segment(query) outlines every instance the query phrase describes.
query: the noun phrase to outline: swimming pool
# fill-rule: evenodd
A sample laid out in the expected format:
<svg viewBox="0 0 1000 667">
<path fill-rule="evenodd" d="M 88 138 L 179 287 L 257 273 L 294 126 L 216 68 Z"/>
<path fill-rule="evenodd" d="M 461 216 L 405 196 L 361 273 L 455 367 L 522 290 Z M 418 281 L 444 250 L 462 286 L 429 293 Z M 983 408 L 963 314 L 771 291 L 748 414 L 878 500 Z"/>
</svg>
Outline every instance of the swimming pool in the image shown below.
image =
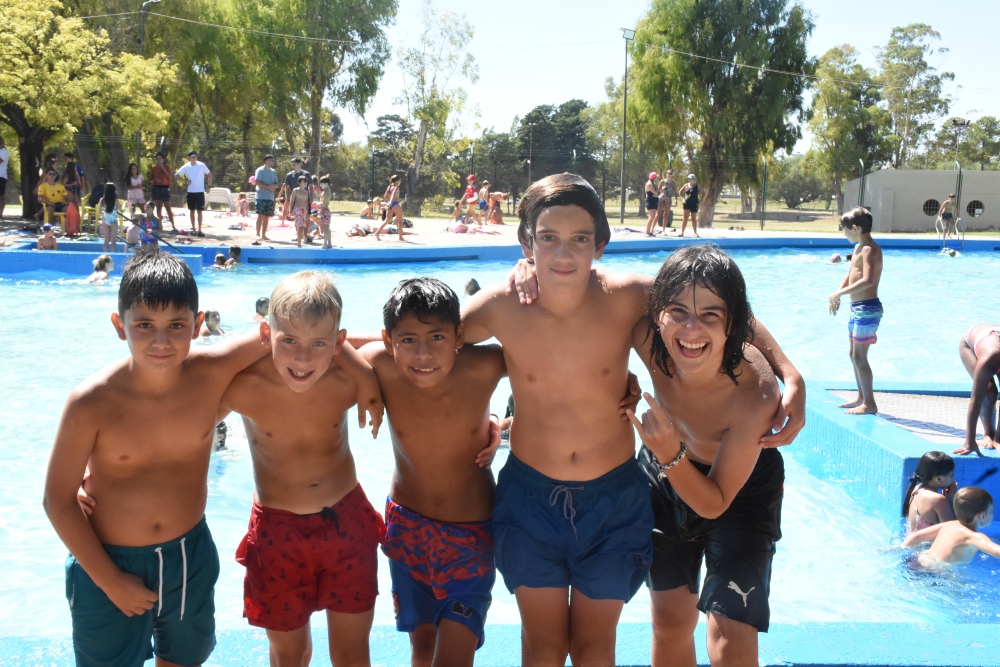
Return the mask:
<svg viewBox="0 0 1000 667">
<path fill-rule="evenodd" d="M 0 333 L 7 343 L 6 398 L 8 445 L 0 456 L 8 475 L 0 501 L 0 545 L 6 575 L 0 583 L 0 634 L 68 636 L 69 617 L 62 580 L 64 550 L 41 510 L 41 488 L 51 442 L 66 393 L 87 375 L 127 352 L 113 334 L 108 317 L 116 305 L 117 284 L 90 286 L 61 274 L 37 272 L 0 277 L 0 303 L 5 304 Z M 886 549 L 898 540 L 898 528 L 870 515 L 835 484 L 807 474 L 793 447 L 785 450 L 787 469 L 784 533 L 775 563 L 772 602 L 774 624 L 840 621 L 920 623 L 998 623 L 995 561 L 981 560 L 945 584 L 903 569 L 899 552 Z M 991 285 L 1000 263 L 993 253 L 969 253 L 955 260 L 926 252 L 888 250 L 881 294 L 888 311 L 871 356 L 876 382 L 968 382 L 956 353 L 958 338 L 971 323 L 993 320 L 997 300 L 983 297 L 974 287 Z M 846 313 L 834 319 L 826 311 L 827 295 L 839 285 L 847 266 L 827 263 L 830 251 L 756 250 L 733 253 L 746 275 L 754 308 L 806 377 L 845 381 L 853 378 L 846 353 Z M 208 514 L 224 565 L 217 593 L 219 628 L 246 628 L 241 616 L 242 569 L 231 558 L 245 528 L 253 486 L 249 458 L 239 419 L 230 419 L 231 451 L 216 455 L 210 470 Z M 459 291 L 470 276 L 484 283 L 504 277 L 508 263 L 453 262 L 339 269 L 337 281 L 345 300 L 344 327 L 353 332 L 379 329 L 381 305 L 396 281 L 414 275 L 436 275 Z M 277 267 L 243 266 L 238 272 L 204 272 L 199 278 L 203 308 L 220 309 L 225 329 L 246 330 L 256 297 L 267 294 L 280 277 L 300 267 L 285 265 Z M 387 434 L 376 441 L 354 428 L 350 435 L 363 485 L 376 505 L 387 489 L 392 460 Z M 610 257 L 602 264 L 617 269 L 653 274 L 667 254 Z M 500 585 L 489 623 L 517 623 L 516 606 Z M 376 625 L 392 624 L 387 567 L 382 567 Z M 623 613 L 623 622 L 648 623 L 648 597 L 642 591 Z M 494 395 L 494 412 L 501 412 L 507 399 L 506 384 Z M 633 357 L 632 368 L 642 377 L 642 364 Z"/>
</svg>

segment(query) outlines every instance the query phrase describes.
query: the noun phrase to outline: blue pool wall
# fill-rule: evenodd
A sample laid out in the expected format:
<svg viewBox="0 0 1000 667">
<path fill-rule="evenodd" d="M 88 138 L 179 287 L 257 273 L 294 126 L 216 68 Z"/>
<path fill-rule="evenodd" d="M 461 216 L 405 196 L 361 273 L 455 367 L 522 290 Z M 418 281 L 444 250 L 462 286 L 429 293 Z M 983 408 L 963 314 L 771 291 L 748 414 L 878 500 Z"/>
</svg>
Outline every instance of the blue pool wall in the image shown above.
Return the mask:
<svg viewBox="0 0 1000 667">
<path fill-rule="evenodd" d="M 801 461 L 814 476 L 837 483 L 864 507 L 884 520 L 891 526 L 902 526 L 901 505 L 920 457 L 929 450 L 949 451 L 954 447 L 932 443 L 877 416 L 857 416 L 845 414 L 837 405 L 842 399 L 831 393 L 830 389 L 855 390 L 855 386 L 835 383 L 807 382 L 807 426 L 794 444 L 796 460 Z M 956 468 L 955 477 L 959 487 L 973 485 L 983 487 L 1000 503 L 1000 459 L 995 452 L 986 452 L 984 457 L 969 456 L 955 457 Z M 962 397 L 969 397 L 969 386 L 945 383 L 920 385 L 908 383 L 876 384 L 875 390 L 898 393 Z M 1000 536 L 1000 522 L 995 522 L 983 532 L 995 538 Z"/>
<path fill-rule="evenodd" d="M 499 261 L 512 262 L 522 257 L 520 246 L 514 243 L 505 245 L 438 246 L 395 246 L 322 249 L 318 247 L 301 248 L 242 245 L 242 261 L 247 264 L 298 264 L 343 265 L 455 261 Z M 847 252 L 852 246 L 841 236 L 818 237 L 796 235 L 792 236 L 755 236 L 736 238 L 694 239 L 634 239 L 613 237 L 604 254 L 627 254 L 671 251 L 676 248 L 708 241 L 725 249 L 738 250 L 793 248 Z M 78 275 L 88 274 L 93 270 L 90 263 L 95 256 L 103 252 L 101 243 L 89 241 L 63 241 L 58 251 L 36 251 L 36 240 L 27 239 L 0 252 L 0 274 L 14 274 L 38 270 L 58 271 Z M 199 258 L 203 266 L 211 265 L 217 253 L 227 254 L 229 245 L 185 245 L 176 247 L 194 271 L 197 261 L 188 258 Z M 942 242 L 932 237 L 922 238 L 878 238 L 883 248 L 939 251 Z M 965 240 L 964 251 L 1000 251 L 1000 239 L 976 239 Z M 124 264 L 118 260 L 128 257 L 125 253 L 117 253 L 116 264 Z M 961 242 L 949 241 L 949 247 L 961 247 Z"/>
</svg>

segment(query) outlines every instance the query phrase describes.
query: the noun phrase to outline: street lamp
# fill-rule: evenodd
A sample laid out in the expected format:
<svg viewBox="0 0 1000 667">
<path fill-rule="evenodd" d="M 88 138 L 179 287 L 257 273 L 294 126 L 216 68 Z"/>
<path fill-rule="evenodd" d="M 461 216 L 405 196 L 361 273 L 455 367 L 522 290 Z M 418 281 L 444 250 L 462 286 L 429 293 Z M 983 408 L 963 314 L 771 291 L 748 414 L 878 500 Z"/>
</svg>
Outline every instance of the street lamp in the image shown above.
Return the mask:
<svg viewBox="0 0 1000 667">
<path fill-rule="evenodd" d="M 621 157 L 621 200 L 620 223 L 624 224 L 626 201 L 625 179 L 626 167 L 627 109 L 627 100 L 628 52 L 629 43 L 634 39 L 635 31 L 631 29 L 621 29 L 623 33 L 623 37 L 625 41 L 625 74 L 623 84 L 624 91 Z"/>
<path fill-rule="evenodd" d="M 146 19 L 148 11 L 147 7 L 151 4 L 155 4 L 161 2 L 161 0 L 146 0 L 141 7 L 140 50 L 141 48 L 141 56 L 145 59 L 145 29 Z M 136 146 L 136 164 L 141 174 L 141 125 L 137 131 Z"/>
<path fill-rule="evenodd" d="M 528 168 L 529 186 L 532 182 L 532 165 L 533 143 L 533 128 L 537 123 L 528 123 L 529 129 L 529 151 Z"/>
<path fill-rule="evenodd" d="M 960 140 L 960 136 L 959 133 L 966 131 L 971 123 L 968 119 L 956 118 L 951 118 L 951 125 L 955 128 L 956 134 L 955 161 L 958 162 L 958 156 Z"/>
</svg>

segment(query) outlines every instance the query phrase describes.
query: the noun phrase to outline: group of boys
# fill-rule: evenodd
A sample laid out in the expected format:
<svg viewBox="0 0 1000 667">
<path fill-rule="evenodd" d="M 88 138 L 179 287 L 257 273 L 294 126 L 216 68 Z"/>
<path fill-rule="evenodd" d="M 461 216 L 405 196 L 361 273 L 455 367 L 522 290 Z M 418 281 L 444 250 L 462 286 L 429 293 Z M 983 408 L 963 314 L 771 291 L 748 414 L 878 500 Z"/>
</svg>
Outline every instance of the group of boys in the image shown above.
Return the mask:
<svg viewBox="0 0 1000 667">
<path fill-rule="evenodd" d="M 195 280 L 185 265 L 166 253 L 141 252 L 126 266 L 112 323 L 131 355 L 83 383 L 68 397 L 46 479 L 45 508 L 68 550 L 67 585 L 78 664 L 139 664 L 155 653 L 161 662 L 200 665 L 214 648 L 214 586 L 219 557 L 204 519 L 208 465 L 215 424 L 231 410 L 244 416 L 256 486 L 250 525 L 236 557 L 246 567 L 244 615 L 268 634 L 272 664 L 303 664 L 312 651 L 309 616 L 326 609 L 333 665 L 369 664 L 368 641 L 376 594 L 376 544 L 389 556 L 397 627 L 410 634 L 413 664 L 471 665 L 483 631 L 497 568 L 521 612 L 523 664 L 614 664 L 615 630 L 623 605 L 647 579 L 653 588 L 654 664 L 694 663 L 693 629 L 699 609 L 709 614 L 712 661 L 756 656 L 756 632 L 767 630 L 770 565 L 780 530 L 782 459 L 773 447 L 790 442 L 802 425 L 802 381 L 763 326 L 753 320 L 736 263 L 716 248 L 679 250 L 665 263 L 656 279 L 593 269 L 611 235 L 600 197 L 586 181 L 565 173 L 532 184 L 520 205 L 518 234 L 526 257 L 517 269 L 517 294 L 503 284 L 479 291 L 462 313 L 456 293 L 438 280 L 423 278 L 400 282 L 383 308 L 382 336 L 351 338 L 340 327 L 342 300 L 326 275 L 305 270 L 280 281 L 257 332 L 191 351 L 202 323 Z M 383 521 L 360 489 L 347 439 L 346 411 L 357 402 L 376 434 L 385 402 L 396 461 Z M 511 429 L 511 454 L 496 483 L 488 468 L 500 436 L 489 414 L 490 396 L 508 373 L 519 414 Z M 657 399 L 640 419 L 631 410 L 639 396 L 628 379 L 628 356 L 635 347 L 649 369 Z M 700 562 L 707 553 L 709 577 L 698 599 Z M 779 403 L 775 373 L 786 382 L 785 402 Z M 645 445 L 636 459 L 633 424 Z M 471 345 L 494 336 L 502 345 Z"/>
</svg>

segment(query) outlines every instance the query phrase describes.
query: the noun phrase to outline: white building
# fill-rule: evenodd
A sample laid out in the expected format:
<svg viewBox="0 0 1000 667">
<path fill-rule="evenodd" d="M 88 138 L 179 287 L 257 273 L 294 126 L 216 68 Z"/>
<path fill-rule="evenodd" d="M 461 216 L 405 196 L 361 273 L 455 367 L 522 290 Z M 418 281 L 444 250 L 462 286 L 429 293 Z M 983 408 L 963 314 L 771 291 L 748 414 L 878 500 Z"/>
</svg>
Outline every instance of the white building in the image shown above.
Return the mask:
<svg viewBox="0 0 1000 667">
<path fill-rule="evenodd" d="M 958 171 L 930 170 L 879 170 L 867 175 L 863 205 L 873 212 L 873 232 L 926 232 L 935 230 L 935 220 L 941 204 L 951 193 L 960 197 L 959 215 L 968 231 L 1000 230 L 1000 171 L 962 171 L 960 193 L 958 181 Z M 844 204 L 845 212 L 858 205 L 859 178 L 846 183 Z"/>
</svg>

